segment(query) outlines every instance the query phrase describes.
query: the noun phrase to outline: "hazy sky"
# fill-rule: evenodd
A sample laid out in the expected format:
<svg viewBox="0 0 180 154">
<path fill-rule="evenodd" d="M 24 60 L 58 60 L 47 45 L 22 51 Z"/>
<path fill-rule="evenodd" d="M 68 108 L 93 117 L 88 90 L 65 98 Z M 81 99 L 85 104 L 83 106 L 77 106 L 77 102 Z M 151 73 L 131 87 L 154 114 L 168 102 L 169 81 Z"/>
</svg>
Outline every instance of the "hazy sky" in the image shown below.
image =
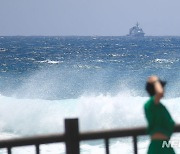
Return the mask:
<svg viewBox="0 0 180 154">
<path fill-rule="evenodd" d="M 125 35 L 129 32 L 129 28 L 135 25 L 138 20 L 146 35 L 180 35 L 180 0 L 0 0 L 0 35 L 69 35 L 112 35 L 116 36 Z"/>
</svg>

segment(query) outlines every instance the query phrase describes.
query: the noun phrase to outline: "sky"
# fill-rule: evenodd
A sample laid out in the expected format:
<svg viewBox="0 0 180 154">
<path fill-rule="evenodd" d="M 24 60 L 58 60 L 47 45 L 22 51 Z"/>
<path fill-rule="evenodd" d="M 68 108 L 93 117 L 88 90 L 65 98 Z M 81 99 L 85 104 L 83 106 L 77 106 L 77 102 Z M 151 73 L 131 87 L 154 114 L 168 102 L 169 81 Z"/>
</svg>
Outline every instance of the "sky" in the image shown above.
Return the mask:
<svg viewBox="0 0 180 154">
<path fill-rule="evenodd" d="M 92 36 L 122 36 L 128 34 L 130 28 L 139 22 L 140 26 L 144 31 L 146 36 L 180 36 L 180 0 L 0 0 L 0 36 L 6 36 L 21 35 L 30 36 L 34 35 L 61 36 L 69 35 Z"/>
</svg>

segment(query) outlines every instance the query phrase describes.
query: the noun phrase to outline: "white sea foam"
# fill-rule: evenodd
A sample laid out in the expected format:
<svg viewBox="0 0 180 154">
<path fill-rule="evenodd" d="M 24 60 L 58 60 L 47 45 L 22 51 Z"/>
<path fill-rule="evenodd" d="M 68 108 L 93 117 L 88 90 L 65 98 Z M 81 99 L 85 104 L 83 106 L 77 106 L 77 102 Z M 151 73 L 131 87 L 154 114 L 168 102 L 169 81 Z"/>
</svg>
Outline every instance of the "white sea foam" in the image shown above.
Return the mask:
<svg viewBox="0 0 180 154">
<path fill-rule="evenodd" d="M 158 58 L 153 61 L 156 63 L 169 63 L 173 64 L 174 62 L 178 62 L 180 60 L 178 59 L 160 59 Z"/>
<path fill-rule="evenodd" d="M 61 61 L 57 61 L 47 59 L 47 60 L 42 61 L 38 61 L 39 63 L 43 63 L 54 64 L 58 64 L 63 62 Z"/>
<path fill-rule="evenodd" d="M 63 132 L 64 127 L 63 121 L 65 118 L 78 117 L 80 120 L 80 126 L 81 130 L 91 130 L 115 128 L 120 128 L 147 125 L 144 118 L 143 107 L 144 102 L 148 99 L 145 97 L 136 97 L 121 93 L 115 96 L 107 95 L 85 95 L 80 97 L 76 99 L 54 100 L 32 99 L 19 99 L 12 97 L 7 97 L 0 95 L 0 130 L 24 135 L 25 134 L 51 133 L 54 132 Z M 180 122 L 180 118 L 179 114 L 180 106 L 179 104 L 180 98 L 175 98 L 173 99 L 164 99 L 163 102 L 167 106 L 175 121 Z"/>
<path fill-rule="evenodd" d="M 4 52 L 8 50 L 4 48 L 0 48 L 0 52 Z"/>
</svg>

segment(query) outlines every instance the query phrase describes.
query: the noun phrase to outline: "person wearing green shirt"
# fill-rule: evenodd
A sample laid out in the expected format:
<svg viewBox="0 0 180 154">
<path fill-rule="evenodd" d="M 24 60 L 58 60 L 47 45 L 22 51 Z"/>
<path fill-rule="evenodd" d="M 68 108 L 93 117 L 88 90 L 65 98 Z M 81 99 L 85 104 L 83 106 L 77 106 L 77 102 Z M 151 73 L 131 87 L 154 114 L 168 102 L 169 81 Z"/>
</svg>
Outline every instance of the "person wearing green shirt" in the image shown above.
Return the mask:
<svg viewBox="0 0 180 154">
<path fill-rule="evenodd" d="M 146 86 L 146 90 L 148 93 L 150 97 L 148 101 L 145 103 L 144 107 L 145 115 L 147 120 L 148 126 L 147 131 L 151 138 L 151 142 L 148 149 L 148 154 L 175 154 L 174 149 L 170 146 L 171 147 L 162 146 L 163 142 L 164 141 L 168 142 L 173 132 L 175 123 L 172 118 L 165 106 L 160 102 L 161 99 L 164 95 L 164 88 L 166 84 L 166 82 L 161 80 L 156 76 L 150 76 L 147 81 Z"/>
</svg>

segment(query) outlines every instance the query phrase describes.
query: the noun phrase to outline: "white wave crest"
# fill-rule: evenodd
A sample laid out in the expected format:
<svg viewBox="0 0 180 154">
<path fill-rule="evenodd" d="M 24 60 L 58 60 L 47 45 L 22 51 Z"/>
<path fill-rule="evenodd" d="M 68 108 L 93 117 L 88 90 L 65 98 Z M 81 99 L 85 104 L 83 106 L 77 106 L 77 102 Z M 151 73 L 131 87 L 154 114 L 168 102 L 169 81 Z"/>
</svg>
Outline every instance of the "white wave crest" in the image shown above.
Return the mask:
<svg viewBox="0 0 180 154">
<path fill-rule="evenodd" d="M 125 94 L 120 94 L 115 96 L 106 95 L 90 96 L 83 96 L 77 99 L 57 100 L 28 99 L 18 99 L 11 97 L 0 96 L 0 128 L 1 132 L 11 132 L 17 134 L 28 135 L 46 133 L 63 132 L 64 128 L 64 119 L 67 118 L 77 117 L 80 121 L 80 130 L 99 130 L 104 129 L 119 128 L 139 126 L 146 126 L 143 109 L 143 105 L 147 98 L 143 97 L 137 97 L 129 96 Z M 180 121 L 180 117 L 178 111 L 180 107 L 178 104 L 180 98 L 175 98 L 177 99 L 164 100 L 166 106 L 167 105 L 175 120 L 178 122 Z"/>
</svg>

